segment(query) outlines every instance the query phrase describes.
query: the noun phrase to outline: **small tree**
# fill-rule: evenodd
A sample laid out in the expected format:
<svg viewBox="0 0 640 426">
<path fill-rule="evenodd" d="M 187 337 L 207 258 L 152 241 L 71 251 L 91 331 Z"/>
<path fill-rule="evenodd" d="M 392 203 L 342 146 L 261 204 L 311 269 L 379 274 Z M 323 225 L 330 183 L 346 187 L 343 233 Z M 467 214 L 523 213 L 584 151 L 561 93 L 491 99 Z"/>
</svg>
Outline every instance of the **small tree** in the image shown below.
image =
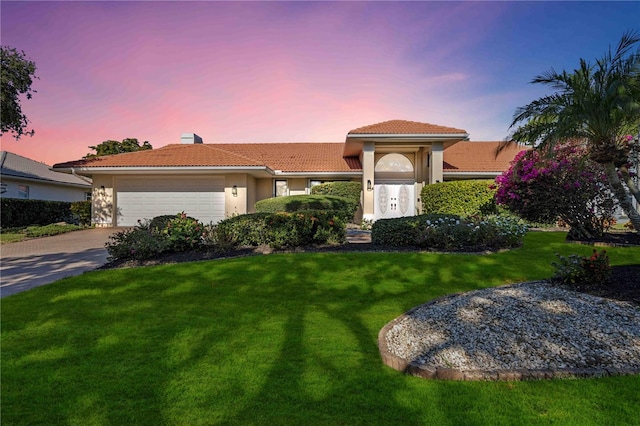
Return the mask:
<svg viewBox="0 0 640 426">
<path fill-rule="evenodd" d="M 608 227 L 612 220 L 615 204 L 608 186 L 607 179 L 603 166 L 588 159 L 584 153 L 584 149 L 574 144 L 556 145 L 553 155 L 546 155 L 538 150 L 522 151 L 515 157 L 509 169 L 496 179 L 497 187 L 496 202 L 525 219 L 531 221 L 545 223 L 553 223 L 559 218 L 570 226 L 570 238 L 591 238 L 602 234 Z"/>
<path fill-rule="evenodd" d="M 640 203 L 640 190 L 630 168 L 629 153 L 632 148 L 626 135 L 635 133 L 640 117 L 640 34 L 636 31 L 623 34 L 615 52 L 610 50 L 593 64 L 581 58 L 578 67 L 572 72 L 551 70 L 534 78 L 531 83 L 547 85 L 555 92 L 538 99 L 516 110 L 511 128 L 515 129 L 512 140 L 530 144 L 541 149 L 550 148 L 567 140 L 577 139 L 585 141 L 585 154 L 593 161 L 603 166 L 611 191 L 635 228 L 640 232 L 640 213 L 633 208 L 632 197 Z"/>
<path fill-rule="evenodd" d="M 36 66 L 34 62 L 25 58 L 25 53 L 14 48 L 4 46 L 0 46 L 0 103 L 1 107 L 0 118 L 0 135 L 11 131 L 14 135 L 15 139 L 19 139 L 24 134 L 31 136 L 36 132 L 33 130 L 26 130 L 30 121 L 22 111 L 19 97 L 24 94 L 27 99 L 31 99 L 32 95 L 35 91 L 30 88 L 35 77 Z"/>
<path fill-rule="evenodd" d="M 96 152 L 94 153 L 89 153 L 83 158 L 93 158 L 103 156 L 143 150 L 149 150 L 153 148 L 148 141 L 144 141 L 142 146 L 136 138 L 126 138 L 121 142 L 113 140 L 107 140 L 95 146 L 90 146 L 88 147 Z"/>
</svg>

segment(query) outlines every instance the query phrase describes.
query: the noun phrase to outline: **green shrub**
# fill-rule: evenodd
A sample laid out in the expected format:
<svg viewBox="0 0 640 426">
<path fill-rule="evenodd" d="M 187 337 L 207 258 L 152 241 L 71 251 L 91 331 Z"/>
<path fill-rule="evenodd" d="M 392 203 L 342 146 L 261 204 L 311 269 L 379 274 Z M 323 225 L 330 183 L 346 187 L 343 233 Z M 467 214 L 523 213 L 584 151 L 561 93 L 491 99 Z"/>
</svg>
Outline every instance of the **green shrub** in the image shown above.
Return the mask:
<svg viewBox="0 0 640 426">
<path fill-rule="evenodd" d="M 186 213 L 182 212 L 171 218 L 161 232 L 166 237 L 169 251 L 182 252 L 202 247 L 206 233 L 204 225 L 197 220 L 186 215 Z M 155 230 L 150 225 L 148 229 Z"/>
<path fill-rule="evenodd" d="M 293 213 L 257 213 L 235 216 L 219 222 L 215 228 L 213 240 L 216 245 L 230 247 L 268 245 L 275 248 L 295 247 L 331 243 L 336 244 L 345 242 L 345 229 L 344 222 L 330 211 L 300 211 Z"/>
<path fill-rule="evenodd" d="M 374 222 L 371 228 L 371 236 L 373 244 L 388 245 L 397 247 L 417 245 L 420 232 L 420 228 L 426 227 L 428 223 L 434 222 L 442 218 L 456 220 L 460 218 L 455 215 L 448 215 L 428 214 L 415 216 L 390 219 L 381 219 Z"/>
<path fill-rule="evenodd" d="M 327 195 L 338 196 L 350 199 L 354 202 L 359 204 L 362 190 L 362 186 L 361 182 L 351 181 L 346 182 L 344 181 L 338 181 L 336 182 L 330 182 L 317 185 L 311 188 L 311 194 L 316 195 Z"/>
<path fill-rule="evenodd" d="M 147 224 L 143 223 L 133 228 L 120 231 L 110 236 L 108 241 L 105 246 L 109 254 L 110 260 L 137 259 L 139 260 L 152 258 L 167 250 L 168 246 L 168 242 L 161 234 L 156 231 L 149 229 Z"/>
<path fill-rule="evenodd" d="M 353 218 L 360 205 L 362 186 L 361 182 L 353 181 L 337 181 L 335 182 L 329 182 L 318 185 L 311 188 L 311 195 L 327 195 L 343 197 L 349 199 L 352 205 L 352 215 L 344 219 L 350 222 Z"/>
<path fill-rule="evenodd" d="M 77 218 L 80 225 L 89 225 L 91 222 L 91 201 L 79 201 L 75 202 L 72 202 L 70 206 L 70 210 L 73 215 Z"/>
<path fill-rule="evenodd" d="M 345 221 L 350 221 L 355 213 L 357 206 L 348 199 L 344 197 L 327 195 L 292 195 L 294 196 L 277 197 L 261 200 L 255 204 L 256 211 L 262 213 L 278 213 L 285 212 L 289 213 L 301 211 L 328 211 L 339 217 Z"/>
<path fill-rule="evenodd" d="M 495 216 L 482 219 L 466 219 L 453 215 L 440 215 L 431 214 L 412 217 L 379 220 L 374 223 L 372 229 L 372 243 L 399 247 L 408 246 L 414 246 L 443 251 L 473 251 L 492 250 L 520 246 L 526 231 L 526 227 L 513 218 Z"/>
<path fill-rule="evenodd" d="M 605 250 L 599 252 L 595 249 L 590 257 L 584 257 L 577 255 L 571 255 L 567 257 L 557 255 L 560 262 L 551 264 L 555 267 L 555 272 L 552 281 L 567 285 L 578 287 L 597 287 L 605 285 L 608 281 L 611 274 L 611 270 L 608 256 Z"/>
<path fill-rule="evenodd" d="M 438 183 L 424 186 L 421 192 L 422 205 L 424 214 L 449 214 L 458 215 L 463 217 L 492 214 L 497 213 L 494 198 L 495 192 L 493 180 L 464 180 Z"/>
<path fill-rule="evenodd" d="M 140 222 L 138 226 L 118 232 L 111 236 L 105 246 L 112 260 L 131 259 L 148 259 L 165 252 L 183 252 L 201 248 L 207 240 L 207 229 L 202 223 L 182 212 L 175 215 L 156 217 L 150 221 Z"/>
<path fill-rule="evenodd" d="M 33 225 L 46 225 L 59 222 L 72 222 L 73 216 L 70 209 L 71 202 L 36 200 L 31 200 L 8 198 L 1 198 L 0 220 L 2 227 L 21 227 Z"/>
</svg>

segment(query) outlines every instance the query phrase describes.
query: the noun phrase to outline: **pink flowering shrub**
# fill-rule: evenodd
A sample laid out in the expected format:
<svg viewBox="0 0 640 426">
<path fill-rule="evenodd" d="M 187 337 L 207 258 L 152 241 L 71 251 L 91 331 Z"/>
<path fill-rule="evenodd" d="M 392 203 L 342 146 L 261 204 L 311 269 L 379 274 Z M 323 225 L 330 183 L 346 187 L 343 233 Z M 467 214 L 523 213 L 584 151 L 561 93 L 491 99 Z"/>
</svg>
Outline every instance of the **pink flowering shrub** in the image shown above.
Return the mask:
<svg viewBox="0 0 640 426">
<path fill-rule="evenodd" d="M 496 178 L 496 203 L 525 219 L 533 222 L 554 223 L 559 219 L 570 226 L 570 238 L 590 238 L 602 234 L 612 222 L 612 218 L 615 207 L 602 166 L 588 159 L 582 148 L 574 144 L 557 145 L 552 154 L 548 156 L 538 150 L 522 151 L 513 160 L 509 169 Z"/>
</svg>

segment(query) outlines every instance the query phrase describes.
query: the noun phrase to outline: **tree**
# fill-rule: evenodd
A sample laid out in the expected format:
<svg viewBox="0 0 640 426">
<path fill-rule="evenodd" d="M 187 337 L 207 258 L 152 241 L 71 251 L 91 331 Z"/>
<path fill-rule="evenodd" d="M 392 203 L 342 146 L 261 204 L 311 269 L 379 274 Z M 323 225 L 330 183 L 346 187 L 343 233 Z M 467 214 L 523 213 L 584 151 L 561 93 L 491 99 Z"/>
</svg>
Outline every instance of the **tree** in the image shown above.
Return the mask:
<svg viewBox="0 0 640 426">
<path fill-rule="evenodd" d="M 1 107 L 0 116 L 0 136 L 11 131 L 17 141 L 23 135 L 33 136 L 35 130 L 28 130 L 27 128 L 30 121 L 22 111 L 20 97 L 21 95 L 25 95 L 27 99 L 31 99 L 33 93 L 37 92 L 31 89 L 33 79 L 37 78 L 35 75 L 36 66 L 34 62 L 25 58 L 25 52 L 6 46 L 0 46 L 0 63 L 1 67 L 0 76 L 0 103 Z"/>
<path fill-rule="evenodd" d="M 511 167 L 496 179 L 497 187 L 495 199 L 496 203 L 505 207 L 526 220 L 543 223 L 555 223 L 559 218 L 570 226 L 570 237 L 576 239 L 588 239 L 602 234 L 612 222 L 615 206 L 609 190 L 603 166 L 587 158 L 583 148 L 575 144 L 555 145 L 553 156 L 545 155 L 538 150 L 521 151 L 511 163 Z"/>
<path fill-rule="evenodd" d="M 89 159 L 107 155 L 120 154 L 120 153 L 133 152 L 144 150 L 149 150 L 153 148 L 151 144 L 145 140 L 141 146 L 139 142 L 136 138 L 126 138 L 121 142 L 113 140 L 107 140 L 95 146 L 90 146 L 88 147 L 96 152 L 94 153 L 89 153 L 83 158 Z"/>
<path fill-rule="evenodd" d="M 640 230 L 640 214 L 633 208 L 631 196 L 640 202 L 640 193 L 632 175 L 630 156 L 634 141 L 627 133 L 634 133 L 640 123 L 640 48 L 632 49 L 640 40 L 638 33 L 628 32 L 623 35 L 614 53 L 610 50 L 593 65 L 581 58 L 579 68 L 570 73 L 565 71 L 559 73 L 552 69 L 544 74 L 534 78 L 531 83 L 548 85 L 557 92 L 538 99 L 523 107 L 517 109 L 510 127 L 517 127 L 511 137 L 512 141 L 525 142 L 542 150 L 570 140 L 578 140 L 584 143 L 588 157 L 604 167 L 608 183 L 621 208 L 625 211 L 636 230 Z M 546 151 L 553 154 L 553 148 Z"/>
</svg>

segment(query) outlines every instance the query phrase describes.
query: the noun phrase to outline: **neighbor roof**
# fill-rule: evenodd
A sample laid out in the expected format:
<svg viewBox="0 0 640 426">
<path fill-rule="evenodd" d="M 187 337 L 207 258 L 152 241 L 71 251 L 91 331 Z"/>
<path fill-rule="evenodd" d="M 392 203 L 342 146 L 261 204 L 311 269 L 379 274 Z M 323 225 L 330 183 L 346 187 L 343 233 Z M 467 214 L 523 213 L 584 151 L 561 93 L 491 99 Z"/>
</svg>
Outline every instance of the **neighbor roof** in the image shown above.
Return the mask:
<svg viewBox="0 0 640 426">
<path fill-rule="evenodd" d="M 62 169 L 79 168 L 156 167 L 263 167 L 284 172 L 354 172 L 361 171 L 361 164 L 357 158 L 342 158 L 343 143 L 246 143 L 226 144 L 174 144 L 155 149 L 100 157 L 56 164 L 54 168 Z"/>
<path fill-rule="evenodd" d="M 348 135 L 365 134 L 467 134 L 466 130 L 443 126 L 428 123 L 424 123 L 404 120 L 391 120 L 362 127 L 349 131 Z"/>
<path fill-rule="evenodd" d="M 465 141 L 459 142 L 445 150 L 443 154 L 444 160 L 443 168 L 445 172 L 502 172 L 510 167 L 510 163 L 518 152 L 529 148 L 519 144 L 512 144 L 508 145 L 496 156 L 496 151 L 504 142 L 495 141 L 489 142 L 474 142 Z"/>
<path fill-rule="evenodd" d="M 49 165 L 6 151 L 0 151 L 0 176 L 26 179 L 54 183 L 87 187 L 92 186 L 89 182 L 76 176 L 58 172 L 51 170 Z"/>
</svg>

